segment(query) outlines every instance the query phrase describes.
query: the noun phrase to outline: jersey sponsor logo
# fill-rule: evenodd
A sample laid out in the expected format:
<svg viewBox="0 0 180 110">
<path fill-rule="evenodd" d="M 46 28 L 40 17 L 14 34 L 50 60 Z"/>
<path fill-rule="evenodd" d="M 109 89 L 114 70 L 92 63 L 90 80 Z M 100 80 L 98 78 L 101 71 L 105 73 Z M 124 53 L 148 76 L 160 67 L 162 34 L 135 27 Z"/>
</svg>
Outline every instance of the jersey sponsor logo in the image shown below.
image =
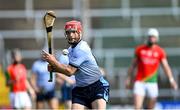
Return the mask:
<svg viewBox="0 0 180 110">
<path fill-rule="evenodd" d="M 157 63 L 158 62 L 157 57 L 159 56 L 158 52 L 154 52 L 151 50 L 142 50 L 140 51 L 141 57 L 141 59 L 144 64 L 151 64 L 152 65 Z"/>
<path fill-rule="evenodd" d="M 152 55 L 152 51 L 147 51 L 147 56 L 151 57 Z"/>
<path fill-rule="evenodd" d="M 145 51 L 147 50 L 142 50 L 140 51 L 141 55 L 151 57 L 158 57 L 159 55 L 160 54 L 156 51 L 154 52 L 150 50 Z"/>
<path fill-rule="evenodd" d="M 140 52 L 143 56 L 144 54 L 145 56 L 146 52 L 145 50 L 141 50 Z"/>
<path fill-rule="evenodd" d="M 142 58 L 142 62 L 145 64 L 151 64 L 152 65 L 157 63 L 157 59 L 149 58 Z"/>
</svg>

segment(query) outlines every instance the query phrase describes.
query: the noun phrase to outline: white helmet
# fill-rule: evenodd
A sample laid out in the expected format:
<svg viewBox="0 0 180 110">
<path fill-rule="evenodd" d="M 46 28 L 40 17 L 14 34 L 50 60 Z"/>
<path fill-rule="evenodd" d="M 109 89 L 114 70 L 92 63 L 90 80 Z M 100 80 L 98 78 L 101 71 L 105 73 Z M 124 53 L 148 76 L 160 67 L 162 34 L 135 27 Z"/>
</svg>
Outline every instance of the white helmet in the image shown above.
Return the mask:
<svg viewBox="0 0 180 110">
<path fill-rule="evenodd" d="M 67 49 L 63 49 L 62 52 L 63 55 L 68 55 L 68 53 L 69 53 Z"/>
<path fill-rule="evenodd" d="M 157 38 L 157 41 L 159 41 L 159 33 L 157 29 L 155 28 L 150 28 L 149 30 L 148 28 L 147 36 L 153 36 Z"/>
</svg>

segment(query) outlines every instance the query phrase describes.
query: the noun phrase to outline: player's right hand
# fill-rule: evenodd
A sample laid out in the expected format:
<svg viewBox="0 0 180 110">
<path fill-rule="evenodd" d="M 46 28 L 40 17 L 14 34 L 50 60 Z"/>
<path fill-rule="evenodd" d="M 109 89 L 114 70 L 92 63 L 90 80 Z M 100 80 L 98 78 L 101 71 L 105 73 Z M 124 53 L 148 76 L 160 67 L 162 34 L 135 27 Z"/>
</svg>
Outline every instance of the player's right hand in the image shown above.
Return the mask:
<svg viewBox="0 0 180 110">
<path fill-rule="evenodd" d="M 49 72 L 56 72 L 56 67 L 50 64 L 48 64 L 47 68 Z"/>
<path fill-rule="evenodd" d="M 29 92 L 32 99 L 33 100 L 37 99 L 36 98 L 36 94 L 34 90 L 32 89 L 30 89 Z"/>
<path fill-rule="evenodd" d="M 170 81 L 170 84 L 173 89 L 176 90 L 178 89 L 178 86 L 175 80 L 174 79 Z"/>
<path fill-rule="evenodd" d="M 49 72 L 53 72 L 53 68 L 49 63 L 48 65 L 48 70 Z"/>
<path fill-rule="evenodd" d="M 126 89 L 132 89 L 131 78 L 128 77 L 125 81 L 125 85 Z"/>
</svg>

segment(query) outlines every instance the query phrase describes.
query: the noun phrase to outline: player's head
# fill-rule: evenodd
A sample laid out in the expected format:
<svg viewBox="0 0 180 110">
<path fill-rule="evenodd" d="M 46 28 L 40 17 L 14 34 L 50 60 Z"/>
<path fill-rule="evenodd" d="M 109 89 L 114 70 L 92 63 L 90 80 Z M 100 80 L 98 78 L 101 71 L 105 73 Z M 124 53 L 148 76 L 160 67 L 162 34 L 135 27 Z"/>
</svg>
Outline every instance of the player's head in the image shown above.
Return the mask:
<svg viewBox="0 0 180 110">
<path fill-rule="evenodd" d="M 159 41 L 159 33 L 157 29 L 155 28 L 150 28 L 149 30 L 148 28 L 147 35 L 147 43 L 150 47 L 151 46 Z"/>
<path fill-rule="evenodd" d="M 20 63 L 22 59 L 22 57 L 19 49 L 14 49 L 13 51 L 12 49 L 11 56 L 14 64 L 15 63 Z"/>
<path fill-rule="evenodd" d="M 82 38 L 82 27 L 81 22 L 75 20 L 71 20 L 73 21 L 66 22 L 65 27 L 64 27 L 66 39 L 67 39 L 69 44 L 74 45 L 78 43 Z"/>
</svg>

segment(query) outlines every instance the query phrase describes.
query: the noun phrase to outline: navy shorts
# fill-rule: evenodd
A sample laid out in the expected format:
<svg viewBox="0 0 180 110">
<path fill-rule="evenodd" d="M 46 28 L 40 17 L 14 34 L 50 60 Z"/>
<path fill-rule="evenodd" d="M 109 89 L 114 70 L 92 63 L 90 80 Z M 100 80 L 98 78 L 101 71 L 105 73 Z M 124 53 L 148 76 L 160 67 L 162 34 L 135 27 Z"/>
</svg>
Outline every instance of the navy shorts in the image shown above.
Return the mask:
<svg viewBox="0 0 180 110">
<path fill-rule="evenodd" d="M 72 91 L 72 103 L 77 103 L 85 106 L 89 108 L 90 109 L 92 108 L 91 104 L 94 100 L 99 99 L 103 99 L 107 102 L 108 102 L 109 94 L 109 83 L 107 86 L 107 84 L 105 85 L 99 80 L 94 83 L 84 87 L 75 87 Z"/>
<path fill-rule="evenodd" d="M 39 101 L 46 101 L 50 100 L 55 97 L 55 91 L 53 90 L 46 92 L 41 92 L 36 94 L 37 96 L 36 100 Z"/>
</svg>

